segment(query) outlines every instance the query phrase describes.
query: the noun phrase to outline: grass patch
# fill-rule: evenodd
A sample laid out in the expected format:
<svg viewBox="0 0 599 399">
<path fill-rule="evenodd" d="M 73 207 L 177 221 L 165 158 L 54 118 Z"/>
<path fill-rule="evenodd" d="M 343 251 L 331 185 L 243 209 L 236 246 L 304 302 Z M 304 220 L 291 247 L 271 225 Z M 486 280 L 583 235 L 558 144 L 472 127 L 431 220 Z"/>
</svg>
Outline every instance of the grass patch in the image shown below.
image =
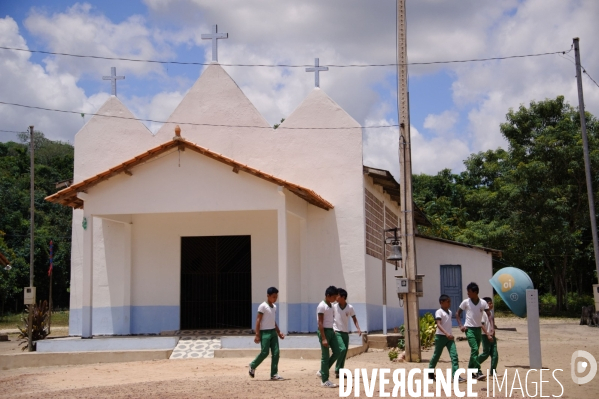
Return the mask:
<svg viewBox="0 0 599 399">
<path fill-rule="evenodd" d="M 0 330 L 9 329 L 16 329 L 18 325 L 22 326 L 23 324 L 21 321 L 21 313 L 17 314 L 6 314 L 0 318 Z M 68 327 L 69 321 L 69 311 L 54 311 L 52 314 L 52 327 Z"/>
</svg>

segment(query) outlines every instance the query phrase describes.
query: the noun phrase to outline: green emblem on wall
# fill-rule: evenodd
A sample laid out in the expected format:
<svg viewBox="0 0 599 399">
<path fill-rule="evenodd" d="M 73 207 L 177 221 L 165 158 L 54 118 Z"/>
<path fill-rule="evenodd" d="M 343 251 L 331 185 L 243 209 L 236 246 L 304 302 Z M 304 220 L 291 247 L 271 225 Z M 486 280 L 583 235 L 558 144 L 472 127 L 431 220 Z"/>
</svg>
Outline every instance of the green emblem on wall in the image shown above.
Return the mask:
<svg viewBox="0 0 599 399">
<path fill-rule="evenodd" d="M 84 217 L 82 222 L 82 226 L 85 231 L 87 228 L 87 219 L 88 218 Z"/>
</svg>

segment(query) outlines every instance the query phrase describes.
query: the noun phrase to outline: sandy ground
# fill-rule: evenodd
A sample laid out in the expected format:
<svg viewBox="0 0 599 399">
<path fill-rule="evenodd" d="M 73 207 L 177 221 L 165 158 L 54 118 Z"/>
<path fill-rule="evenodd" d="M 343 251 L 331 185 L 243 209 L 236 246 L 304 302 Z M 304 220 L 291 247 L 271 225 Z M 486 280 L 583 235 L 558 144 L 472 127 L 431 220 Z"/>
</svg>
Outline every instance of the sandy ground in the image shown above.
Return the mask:
<svg viewBox="0 0 599 399">
<path fill-rule="evenodd" d="M 188 359 L 127 363 L 19 369 L 0 372 L 0 398 L 28 398 L 32 397 L 55 398 L 160 398 L 174 397 L 185 398 L 254 398 L 277 397 L 284 398 L 339 397 L 339 389 L 323 389 L 315 373 L 319 367 L 319 361 L 280 359 L 279 373 L 287 380 L 280 382 L 272 382 L 268 380 L 270 363 L 269 358 L 258 368 L 255 379 L 248 378 L 247 369 L 250 359 Z M 552 370 L 563 369 L 554 374 L 563 386 L 563 398 L 599 398 L 599 375 L 586 385 L 575 385 L 570 376 L 570 360 L 574 350 L 585 350 L 599 359 L 599 329 L 580 325 L 574 320 L 543 319 L 541 323 L 543 366 Z M 499 327 L 516 327 L 518 332 L 506 331 L 497 331 L 500 361 L 498 370 L 502 375 L 507 368 L 510 388 L 517 369 L 524 385 L 528 361 L 526 320 L 504 318 L 496 320 Z M 388 360 L 387 351 L 372 351 L 346 360 L 347 369 L 365 368 L 370 373 L 373 368 L 407 368 L 425 368 L 432 354 L 431 350 L 422 352 L 423 363 L 393 363 Z M 562 388 L 549 374 L 544 374 L 543 395 L 560 395 Z M 467 366 L 468 347 L 466 341 L 458 341 L 457 345 L 461 368 Z M 535 395 L 534 381 L 539 382 L 538 373 L 532 373 L 528 383 L 530 397 Z M 479 382 L 474 388 L 479 397 L 487 397 L 486 386 L 487 382 Z M 442 368 L 450 367 L 448 356 L 444 353 L 437 367 Z M 526 391 L 514 390 L 511 397 L 528 397 Z M 454 328 L 456 336 L 464 335 Z M 374 397 L 378 397 L 378 381 Z M 390 383 L 386 390 L 391 391 L 393 387 Z M 362 389 L 361 397 L 366 397 Z M 489 366 L 488 360 L 483 367 Z"/>
</svg>

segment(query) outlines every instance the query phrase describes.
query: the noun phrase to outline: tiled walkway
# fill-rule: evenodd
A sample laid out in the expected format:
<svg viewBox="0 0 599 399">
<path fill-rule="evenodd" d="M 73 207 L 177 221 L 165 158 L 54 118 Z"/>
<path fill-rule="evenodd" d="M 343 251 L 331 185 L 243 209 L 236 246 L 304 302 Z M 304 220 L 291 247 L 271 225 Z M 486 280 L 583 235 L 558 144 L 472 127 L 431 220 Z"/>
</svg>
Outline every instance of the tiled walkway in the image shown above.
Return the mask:
<svg viewBox="0 0 599 399">
<path fill-rule="evenodd" d="M 221 341 L 219 337 L 213 336 L 181 336 L 180 340 L 170 356 L 170 359 L 202 358 L 214 358 L 214 349 L 220 349 L 221 345 Z"/>
<path fill-rule="evenodd" d="M 173 335 L 181 337 L 177 345 L 171 354 L 170 359 L 205 358 L 213 358 L 215 349 L 221 349 L 221 341 L 220 336 L 227 335 L 247 335 L 252 333 L 251 330 L 233 329 L 211 330 L 179 330 L 171 332 L 167 335 Z"/>
</svg>

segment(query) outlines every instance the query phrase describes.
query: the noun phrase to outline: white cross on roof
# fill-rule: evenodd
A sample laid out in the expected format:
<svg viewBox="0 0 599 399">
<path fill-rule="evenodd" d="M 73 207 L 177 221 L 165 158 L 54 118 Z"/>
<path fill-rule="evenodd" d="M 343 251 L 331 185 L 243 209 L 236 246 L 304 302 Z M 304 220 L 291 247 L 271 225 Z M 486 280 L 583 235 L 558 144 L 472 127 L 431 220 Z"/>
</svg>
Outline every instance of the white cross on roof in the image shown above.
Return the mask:
<svg viewBox="0 0 599 399">
<path fill-rule="evenodd" d="M 124 80 L 126 76 L 116 76 L 116 67 L 111 67 L 111 76 L 103 76 L 102 79 L 105 80 L 111 80 L 112 91 L 112 95 L 117 96 L 116 80 Z"/>
<path fill-rule="evenodd" d="M 319 58 L 315 58 L 315 66 L 306 68 L 306 72 L 315 72 L 315 87 L 319 87 L 319 75 L 320 71 L 327 71 L 330 69 L 327 67 L 323 67 L 319 66 Z"/>
<path fill-rule="evenodd" d="M 210 39 L 212 42 L 212 61 L 214 62 L 218 62 L 217 43 L 217 39 L 227 39 L 228 37 L 228 33 L 217 33 L 217 25 L 213 25 L 212 28 L 212 33 L 210 34 L 203 34 L 201 35 L 201 39 Z"/>
</svg>

